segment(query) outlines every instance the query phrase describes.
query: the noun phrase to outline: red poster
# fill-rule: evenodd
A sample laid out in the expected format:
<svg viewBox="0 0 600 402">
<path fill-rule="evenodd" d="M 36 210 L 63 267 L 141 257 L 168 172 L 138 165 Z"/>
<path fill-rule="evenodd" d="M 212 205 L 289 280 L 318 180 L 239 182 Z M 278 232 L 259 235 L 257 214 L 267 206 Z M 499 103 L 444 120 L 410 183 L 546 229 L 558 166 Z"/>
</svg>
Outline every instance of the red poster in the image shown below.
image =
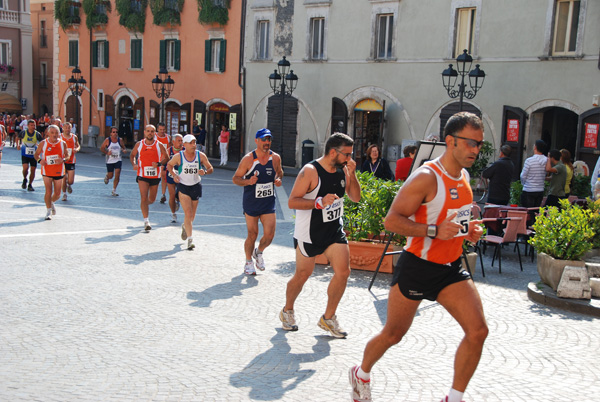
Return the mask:
<svg viewBox="0 0 600 402">
<path fill-rule="evenodd" d="M 511 119 L 507 121 L 507 130 L 506 137 L 508 142 L 518 142 L 519 138 L 519 120 L 515 119 Z"/>
<path fill-rule="evenodd" d="M 585 130 L 584 147 L 589 148 L 597 148 L 598 144 L 598 133 L 600 124 L 593 124 L 585 123 Z"/>
</svg>

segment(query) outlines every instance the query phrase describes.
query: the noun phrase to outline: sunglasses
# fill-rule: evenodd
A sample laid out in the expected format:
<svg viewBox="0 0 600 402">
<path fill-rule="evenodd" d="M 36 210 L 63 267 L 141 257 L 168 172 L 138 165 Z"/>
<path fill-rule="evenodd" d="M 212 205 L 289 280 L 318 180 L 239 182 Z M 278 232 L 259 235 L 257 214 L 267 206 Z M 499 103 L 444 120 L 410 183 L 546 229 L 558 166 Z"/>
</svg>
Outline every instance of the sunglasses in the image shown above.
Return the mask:
<svg viewBox="0 0 600 402">
<path fill-rule="evenodd" d="M 353 152 L 347 153 L 342 152 L 337 149 L 334 148 L 336 152 L 340 154 L 345 156 L 347 158 L 351 158 L 353 156 Z"/>
<path fill-rule="evenodd" d="M 482 146 L 484 141 L 478 141 L 471 139 L 455 135 L 451 135 L 452 137 L 461 139 L 466 141 L 468 146 L 472 148 L 478 147 L 476 148 L 481 149 Z"/>
<path fill-rule="evenodd" d="M 264 142 L 268 141 L 269 142 L 273 141 L 271 140 L 273 139 L 269 136 L 266 136 L 258 139 L 261 141 Z"/>
</svg>

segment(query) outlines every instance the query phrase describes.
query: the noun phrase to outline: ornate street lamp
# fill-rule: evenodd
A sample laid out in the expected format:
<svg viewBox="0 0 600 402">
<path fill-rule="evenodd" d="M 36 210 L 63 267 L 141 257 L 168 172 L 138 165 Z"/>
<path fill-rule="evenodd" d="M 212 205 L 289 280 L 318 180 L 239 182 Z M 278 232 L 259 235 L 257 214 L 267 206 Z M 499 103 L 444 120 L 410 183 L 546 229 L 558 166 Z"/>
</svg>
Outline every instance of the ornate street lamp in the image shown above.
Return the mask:
<svg viewBox="0 0 600 402">
<path fill-rule="evenodd" d="M 78 137 L 80 144 L 82 140 L 81 127 L 79 115 L 79 98 L 82 94 L 87 81 L 81 76 L 81 71 L 77 66 L 72 70 L 72 74 L 68 82 L 71 93 L 76 99 L 76 118 L 75 120 L 77 127 L 76 133 Z"/>
<path fill-rule="evenodd" d="M 170 77 L 166 68 L 160 68 L 159 73 L 152 81 L 152 87 L 155 92 L 157 97 L 161 99 L 161 108 L 159 121 L 164 124 L 164 100 L 169 97 L 174 87 L 175 81 Z"/>
<path fill-rule="evenodd" d="M 284 113 L 284 104 L 285 96 L 287 95 L 291 96 L 297 85 L 298 78 L 290 68 L 291 66 L 284 55 L 277 65 L 278 69 L 269 75 L 269 82 L 274 94 L 281 96 L 281 124 L 279 136 L 279 148 L 283 153 Z"/>
<path fill-rule="evenodd" d="M 479 68 L 480 64 L 476 64 L 475 69 L 469 71 L 473 60 L 465 48 L 462 54 L 458 56 L 456 60 L 458 71 L 454 69 L 452 64 L 449 64 L 449 67 L 442 72 L 442 78 L 443 84 L 450 98 L 455 98 L 459 97 L 459 113 L 463 108 L 463 98 L 473 99 L 481 88 L 485 78 L 485 72 Z M 466 91 L 465 77 L 467 74 L 469 78 L 469 85 L 470 89 Z M 454 89 L 457 80 L 459 75 L 461 76 L 461 80 L 458 89 Z"/>
</svg>

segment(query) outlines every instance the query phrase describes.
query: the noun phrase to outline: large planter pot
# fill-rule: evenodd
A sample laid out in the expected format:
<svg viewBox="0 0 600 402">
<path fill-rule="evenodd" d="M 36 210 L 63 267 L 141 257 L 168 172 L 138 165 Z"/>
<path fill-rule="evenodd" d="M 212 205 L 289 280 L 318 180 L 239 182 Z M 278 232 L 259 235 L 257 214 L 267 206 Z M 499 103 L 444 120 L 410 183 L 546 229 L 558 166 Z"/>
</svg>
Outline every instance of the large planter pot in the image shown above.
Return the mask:
<svg viewBox="0 0 600 402">
<path fill-rule="evenodd" d="M 468 265 L 470 269 L 471 275 L 474 276 L 476 272 L 477 254 L 476 252 L 469 252 L 468 254 L 467 252 L 467 257 Z M 464 260 L 464 256 L 462 256 L 461 259 L 462 266 L 465 270 L 467 269 L 467 265 L 466 265 Z"/>
<path fill-rule="evenodd" d="M 551 287 L 555 291 L 556 291 L 562 276 L 563 271 L 566 266 L 585 267 L 585 262 L 576 260 L 558 260 L 544 253 L 539 253 L 537 257 L 537 265 L 538 273 L 543 283 Z"/>
<path fill-rule="evenodd" d="M 374 243 L 355 241 L 349 241 L 350 259 L 350 267 L 354 269 L 371 271 L 375 270 L 385 247 L 385 243 Z M 393 268 L 399 258 L 399 254 L 393 255 L 385 256 L 380 268 L 379 272 L 388 273 L 393 273 Z M 324 255 L 318 255 L 316 258 L 316 263 L 326 265 L 329 263 L 327 259 Z M 388 252 L 401 250 L 401 247 L 395 245 L 391 245 L 387 250 Z"/>
</svg>

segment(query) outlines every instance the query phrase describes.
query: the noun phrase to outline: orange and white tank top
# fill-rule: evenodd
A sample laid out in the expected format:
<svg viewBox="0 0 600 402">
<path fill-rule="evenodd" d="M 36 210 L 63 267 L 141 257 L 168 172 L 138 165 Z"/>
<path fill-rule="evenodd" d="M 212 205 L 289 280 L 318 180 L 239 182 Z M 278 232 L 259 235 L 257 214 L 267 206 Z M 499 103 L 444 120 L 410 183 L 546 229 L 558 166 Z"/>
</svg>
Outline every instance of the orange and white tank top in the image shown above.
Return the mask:
<svg viewBox="0 0 600 402">
<path fill-rule="evenodd" d="M 138 147 L 137 152 L 138 176 L 146 178 L 160 178 L 161 166 L 154 167 L 153 162 L 160 163 L 161 157 L 161 150 L 159 141 L 155 138 L 154 142 L 150 145 L 146 144 L 145 140 L 140 141 Z"/>
<path fill-rule="evenodd" d="M 65 175 L 65 168 L 63 160 L 66 156 L 63 149 L 64 140 L 59 139 L 57 143 L 51 143 L 46 139 L 41 142 L 42 149 L 41 154 L 47 164 L 41 166 L 41 171 L 43 176 L 58 177 Z"/>
<path fill-rule="evenodd" d="M 166 133 L 165 136 L 161 137 L 157 135 L 155 137 L 158 141 L 162 143 L 165 147 L 167 150 L 169 147 L 169 137 Z"/>
<path fill-rule="evenodd" d="M 73 164 L 76 163 L 76 159 L 74 150 L 75 146 L 75 136 L 71 133 L 70 138 L 66 138 L 63 134 L 61 134 L 62 140 L 66 142 L 67 148 L 67 156 L 65 159 L 65 163 Z"/>
<path fill-rule="evenodd" d="M 463 169 L 459 178 L 452 177 L 445 171 L 438 158 L 433 161 L 425 163 L 422 168 L 429 169 L 435 173 L 437 184 L 437 192 L 435 197 L 430 201 L 421 205 L 409 219 L 417 223 L 432 224 L 438 225 L 450 215 L 457 211 L 454 221 L 462 225 L 462 228 L 454 238 L 448 240 L 432 239 L 428 237 L 408 237 L 405 249 L 422 259 L 439 264 L 447 264 L 457 260 L 461 256 L 464 238 L 468 232 L 473 197 L 470 185 L 468 172 Z"/>
</svg>

